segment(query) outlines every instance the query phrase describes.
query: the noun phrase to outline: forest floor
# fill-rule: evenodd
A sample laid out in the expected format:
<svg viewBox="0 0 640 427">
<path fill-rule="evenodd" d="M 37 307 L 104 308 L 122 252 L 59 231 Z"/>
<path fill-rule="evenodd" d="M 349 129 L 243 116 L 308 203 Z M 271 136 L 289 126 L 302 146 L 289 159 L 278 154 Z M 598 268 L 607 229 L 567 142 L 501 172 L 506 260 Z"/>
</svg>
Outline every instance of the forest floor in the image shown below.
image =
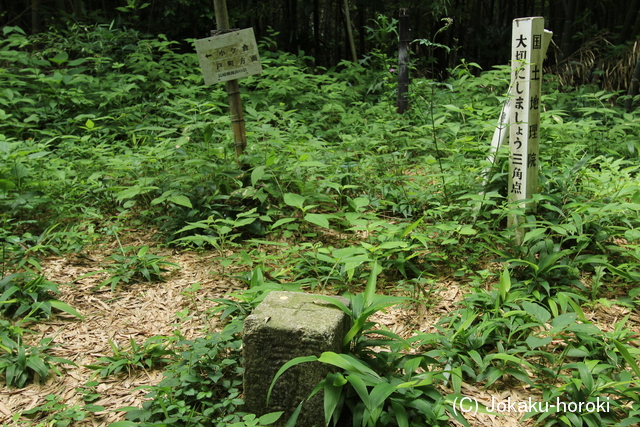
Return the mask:
<svg viewBox="0 0 640 427">
<path fill-rule="evenodd" d="M 172 336 L 177 329 L 186 339 L 194 339 L 220 327 L 217 317 L 208 316 L 206 311 L 217 304 L 211 299 L 224 297 L 247 286 L 235 277 L 241 272 L 241 267 L 220 267 L 218 251 L 178 251 L 154 248 L 154 252 L 181 266 L 164 275 L 166 281 L 156 283 L 140 283 L 118 287 L 113 294 L 108 287 L 94 290 L 106 277 L 106 272 L 85 276 L 90 273 L 103 270 L 107 263 L 105 255 L 117 248 L 114 244 L 100 246 L 82 253 L 44 259 L 42 265 L 49 280 L 69 285 L 60 287 L 59 299 L 71 305 L 85 317 L 83 321 L 63 313 L 27 326 L 36 333 L 29 338 L 36 344 L 42 337 L 55 337 L 53 355 L 71 360 L 77 365 L 60 366 L 60 375 L 53 375 L 43 382 L 31 384 L 21 389 L 0 388 L 0 426 L 36 426 L 43 413 L 38 411 L 34 419 L 14 415 L 44 405 L 54 395 L 68 407 L 84 405 L 82 389 L 88 381 L 99 381 L 94 391 L 102 396 L 92 404 L 104 406 L 104 411 L 93 413 L 82 421 L 72 421 L 70 425 L 102 427 L 125 418 L 119 408 L 142 405 L 149 388 L 162 380 L 162 370 L 139 370 L 101 378 L 96 371 L 85 366 L 95 364 L 99 357 L 112 355 L 109 340 L 127 348 L 132 337 L 139 345 L 151 336 Z M 468 286 L 449 277 L 441 277 L 433 306 L 396 307 L 376 314 L 373 321 L 404 337 L 409 337 L 414 331 L 435 332 L 434 324 L 453 310 L 468 290 Z M 527 387 L 509 388 L 505 383 L 497 383 L 487 390 L 462 383 L 463 394 L 486 405 L 496 402 L 542 401 L 538 392 Z M 584 307 L 586 317 L 604 331 L 613 330 L 615 324 L 629 313 L 629 308 L 615 305 L 597 305 L 591 310 Z M 532 421 L 519 421 L 522 414 L 509 413 L 502 415 L 466 414 L 471 426 L 488 426 L 509 427 L 534 425 Z M 123 235 L 123 246 L 155 245 L 151 231 L 128 230 Z M 640 314 L 635 309 L 630 318 L 633 332 L 640 333 Z M 199 282 L 200 288 L 195 292 L 189 288 Z"/>
</svg>

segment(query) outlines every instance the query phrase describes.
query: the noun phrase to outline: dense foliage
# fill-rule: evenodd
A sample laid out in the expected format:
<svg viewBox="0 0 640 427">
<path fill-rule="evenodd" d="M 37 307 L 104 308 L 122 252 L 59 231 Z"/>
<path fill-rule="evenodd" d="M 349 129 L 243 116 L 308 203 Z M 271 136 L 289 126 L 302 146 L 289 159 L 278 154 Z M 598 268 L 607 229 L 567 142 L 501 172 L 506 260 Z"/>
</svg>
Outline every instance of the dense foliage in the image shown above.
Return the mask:
<svg viewBox="0 0 640 427">
<path fill-rule="evenodd" d="M 434 53 L 418 42 L 412 44 L 413 55 L 420 65 L 420 72 L 431 71 L 442 77 L 463 58 L 487 68 L 508 61 L 510 53 L 509 37 L 513 18 L 540 16 L 545 17 L 545 27 L 554 33 L 554 43 L 550 48 L 548 65 L 569 84 L 576 85 L 598 81 L 603 87 L 619 90 L 628 86 L 638 54 L 636 40 L 640 27 L 638 16 L 640 3 L 631 0 L 395 0 L 226 0 L 231 28 L 253 28 L 260 40 L 275 32 L 278 49 L 291 53 L 306 52 L 318 66 L 331 67 L 346 59 L 353 59 L 347 28 L 351 28 L 357 59 L 366 63 L 375 51 L 382 48 L 388 55 L 396 50 L 398 16 L 401 8 L 407 9 L 412 40 L 433 40 L 449 47 Z M 31 34 L 64 28 L 70 22 L 78 24 L 113 24 L 152 34 L 166 34 L 169 40 L 207 37 L 216 27 L 214 1 L 177 0 L 173 1 L 113 0 L 107 3 L 102 0 L 0 0 L 0 26 L 10 25 L 19 26 Z M 452 22 L 447 31 L 436 37 L 444 19 Z M 380 25 L 381 15 L 391 26 Z M 434 67 L 427 66 L 434 61 L 438 63 Z M 273 44 L 269 49 L 275 51 Z"/>
<path fill-rule="evenodd" d="M 640 398 L 636 386 L 640 373 L 627 315 L 610 331 L 600 330 L 585 314 L 585 308 L 606 304 L 637 306 L 638 284 L 640 184 L 638 180 L 639 125 L 635 115 L 622 112 L 618 95 L 585 86 L 567 94 L 552 75 L 547 77 L 543 90 L 541 174 L 537 213 L 527 212 L 522 246 L 513 244 L 514 230 L 506 229 L 506 215 L 525 212 L 505 202 L 507 159 L 501 151 L 494 165 L 487 161 L 488 146 L 508 85 L 509 71 L 501 66 L 474 76 L 475 63 L 463 62 L 450 70 L 452 78 L 444 82 L 417 79 L 412 86 L 411 112 L 399 117 L 395 112 L 393 62 L 380 50 L 365 67 L 348 62 L 315 73 L 308 68 L 311 58 L 270 51 L 272 39 L 262 45 L 263 74 L 241 81 L 249 144 L 245 161 L 251 168 L 245 173 L 235 166 L 226 96 L 221 86 L 204 87 L 194 54 L 177 54 L 174 42 L 107 25 L 73 25 L 63 31 L 27 36 L 17 27 L 5 27 L 0 49 L 0 220 L 2 312 L 13 320 L 0 322 L 0 370 L 9 385 L 21 386 L 36 374 L 44 377 L 52 364 L 65 362 L 48 356 L 49 340 L 31 348 L 23 344 L 24 322 L 57 310 L 76 312 L 52 298 L 58 287 L 45 279 L 38 260 L 43 254 L 79 252 L 102 236 L 117 240 L 125 225 L 155 227 L 162 242 L 175 247 L 218 251 L 222 265 L 243 265 L 249 291 L 219 303 L 222 318 L 235 318 L 225 330 L 188 343 L 179 337 L 116 348 L 92 367 L 106 376 L 141 367 L 165 366 L 166 375 L 143 408 L 127 408 L 129 421 L 117 425 L 259 425 L 273 421 L 238 412 L 241 366 L 237 322 L 271 289 L 298 289 L 344 293 L 352 299 L 353 324 L 342 354 L 324 354 L 319 360 L 342 368 L 321 384 L 334 410 L 329 419 L 361 425 L 447 425 L 450 418 L 465 422 L 454 410 L 464 382 L 494 389 L 513 383 L 526 384 L 539 399 L 590 402 L 609 398 L 610 411 L 528 413 L 546 425 L 629 425 L 639 422 Z M 441 277 L 453 277 L 469 289 L 468 296 L 437 324 L 438 333 L 417 332 L 408 340 L 375 328 L 368 316 L 399 301 L 382 294 L 409 296 L 401 302 L 427 311 L 437 302 Z M 149 249 L 120 246 L 108 282 L 114 292 L 132 280 L 157 281 L 170 263 Z M 66 408 L 53 398 L 54 420 L 83 416 L 81 408 Z M 83 391 L 93 400 L 94 382 Z"/>
</svg>

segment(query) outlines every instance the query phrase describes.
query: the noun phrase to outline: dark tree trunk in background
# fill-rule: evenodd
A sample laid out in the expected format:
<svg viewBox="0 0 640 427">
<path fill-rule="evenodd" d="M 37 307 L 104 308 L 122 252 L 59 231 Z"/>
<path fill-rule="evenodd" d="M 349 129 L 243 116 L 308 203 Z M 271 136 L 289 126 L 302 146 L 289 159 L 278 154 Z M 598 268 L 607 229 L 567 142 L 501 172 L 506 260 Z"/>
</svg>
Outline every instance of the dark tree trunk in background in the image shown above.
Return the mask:
<svg viewBox="0 0 640 427">
<path fill-rule="evenodd" d="M 321 59 L 321 40 L 320 33 L 321 35 L 320 28 L 320 13 L 319 0 L 313 0 L 313 22 L 314 52 L 314 56 L 317 60 Z"/>
<path fill-rule="evenodd" d="M 628 11 L 625 15 L 625 19 L 623 27 L 621 32 L 619 41 L 623 41 L 628 40 L 635 38 L 636 34 L 632 32 L 635 26 L 635 22 L 640 18 L 640 12 L 639 8 L 640 2 L 639 0 L 632 0 Z"/>
<path fill-rule="evenodd" d="M 32 0 L 31 3 L 32 31 L 33 35 L 39 33 L 42 31 L 41 20 L 41 7 L 40 0 Z"/>
<path fill-rule="evenodd" d="M 354 39 L 353 35 L 352 26 L 350 15 L 350 11 L 349 0 L 344 0 L 344 4 L 343 8 L 344 14 L 345 26 L 347 37 L 347 41 L 350 47 L 351 55 L 352 62 L 357 63 L 357 56 Z"/>
<path fill-rule="evenodd" d="M 638 93 L 638 89 L 640 82 L 640 59 L 638 59 L 636 63 L 635 68 L 629 88 L 627 93 L 628 97 L 625 103 L 625 108 L 627 113 L 631 112 L 633 104 L 633 97 Z"/>
<path fill-rule="evenodd" d="M 573 23 L 575 19 L 576 15 L 576 0 L 563 0 L 563 4 L 565 11 L 564 21 L 563 26 L 562 32 L 561 47 L 560 45 L 562 58 L 566 58 L 572 53 L 572 49 Z"/>
<path fill-rule="evenodd" d="M 364 28 L 366 25 L 365 15 L 366 13 L 366 4 L 364 0 L 359 0 L 356 4 L 357 9 L 358 13 L 357 24 L 358 30 L 359 50 L 362 55 L 366 50 L 365 45 L 365 41 L 366 29 Z"/>
</svg>

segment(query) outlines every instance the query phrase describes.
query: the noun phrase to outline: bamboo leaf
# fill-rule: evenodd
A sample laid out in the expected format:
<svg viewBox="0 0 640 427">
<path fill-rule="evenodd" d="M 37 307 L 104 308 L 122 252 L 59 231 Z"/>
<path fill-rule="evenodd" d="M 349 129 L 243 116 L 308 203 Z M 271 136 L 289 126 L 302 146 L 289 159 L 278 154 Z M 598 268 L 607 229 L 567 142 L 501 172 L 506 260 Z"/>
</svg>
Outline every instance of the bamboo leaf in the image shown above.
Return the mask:
<svg viewBox="0 0 640 427">
<path fill-rule="evenodd" d="M 273 388 L 277 380 L 284 372 L 290 368 L 299 364 L 309 362 L 316 361 L 319 359 L 315 356 L 304 356 L 302 357 L 298 357 L 291 360 L 285 363 L 278 371 L 274 377 L 272 381 L 268 390 L 266 402 L 268 405 Z"/>
<path fill-rule="evenodd" d="M 614 344 L 622 356 L 632 369 L 636 375 L 636 376 L 640 378 L 640 368 L 637 363 L 636 359 L 632 356 L 624 344 L 616 340 L 613 340 Z"/>
<path fill-rule="evenodd" d="M 377 381 L 381 381 L 380 377 L 376 372 L 354 357 L 346 354 L 339 354 L 332 352 L 324 352 L 317 360 L 323 363 L 330 364 L 353 373 L 353 372 L 369 376 Z"/>
<path fill-rule="evenodd" d="M 260 417 L 258 421 L 260 425 L 267 425 L 271 424 L 275 422 L 280 418 L 283 413 L 283 411 L 278 411 L 280 412 L 275 412 L 266 414 Z"/>
<path fill-rule="evenodd" d="M 61 301 L 57 300 L 49 300 L 49 302 L 53 308 L 54 308 L 72 315 L 82 320 L 84 320 L 84 318 L 79 312 L 69 305 Z"/>
<path fill-rule="evenodd" d="M 377 261 L 373 261 L 371 264 L 371 271 L 367 283 L 365 290 L 364 297 L 364 303 L 365 307 L 371 305 L 374 296 L 376 292 L 377 284 L 377 276 L 382 272 L 382 268 L 381 264 Z"/>
</svg>

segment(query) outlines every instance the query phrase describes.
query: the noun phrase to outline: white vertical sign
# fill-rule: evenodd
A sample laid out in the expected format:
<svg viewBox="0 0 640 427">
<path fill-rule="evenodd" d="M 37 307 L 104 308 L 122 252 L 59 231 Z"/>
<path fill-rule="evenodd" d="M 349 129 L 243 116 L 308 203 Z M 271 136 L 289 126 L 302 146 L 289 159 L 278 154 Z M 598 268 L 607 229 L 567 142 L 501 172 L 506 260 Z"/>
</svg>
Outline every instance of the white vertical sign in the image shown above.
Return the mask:
<svg viewBox="0 0 640 427">
<path fill-rule="evenodd" d="M 538 187 L 539 142 L 540 136 L 540 104 L 545 35 L 544 26 L 544 18 L 540 17 L 514 19 L 513 24 L 511 62 L 512 68 L 512 87 L 509 109 L 509 167 L 508 196 L 510 203 L 532 198 Z M 514 226 L 522 222 L 522 217 L 512 216 L 509 219 L 509 226 Z M 522 237 L 523 231 L 517 234 Z"/>
</svg>

